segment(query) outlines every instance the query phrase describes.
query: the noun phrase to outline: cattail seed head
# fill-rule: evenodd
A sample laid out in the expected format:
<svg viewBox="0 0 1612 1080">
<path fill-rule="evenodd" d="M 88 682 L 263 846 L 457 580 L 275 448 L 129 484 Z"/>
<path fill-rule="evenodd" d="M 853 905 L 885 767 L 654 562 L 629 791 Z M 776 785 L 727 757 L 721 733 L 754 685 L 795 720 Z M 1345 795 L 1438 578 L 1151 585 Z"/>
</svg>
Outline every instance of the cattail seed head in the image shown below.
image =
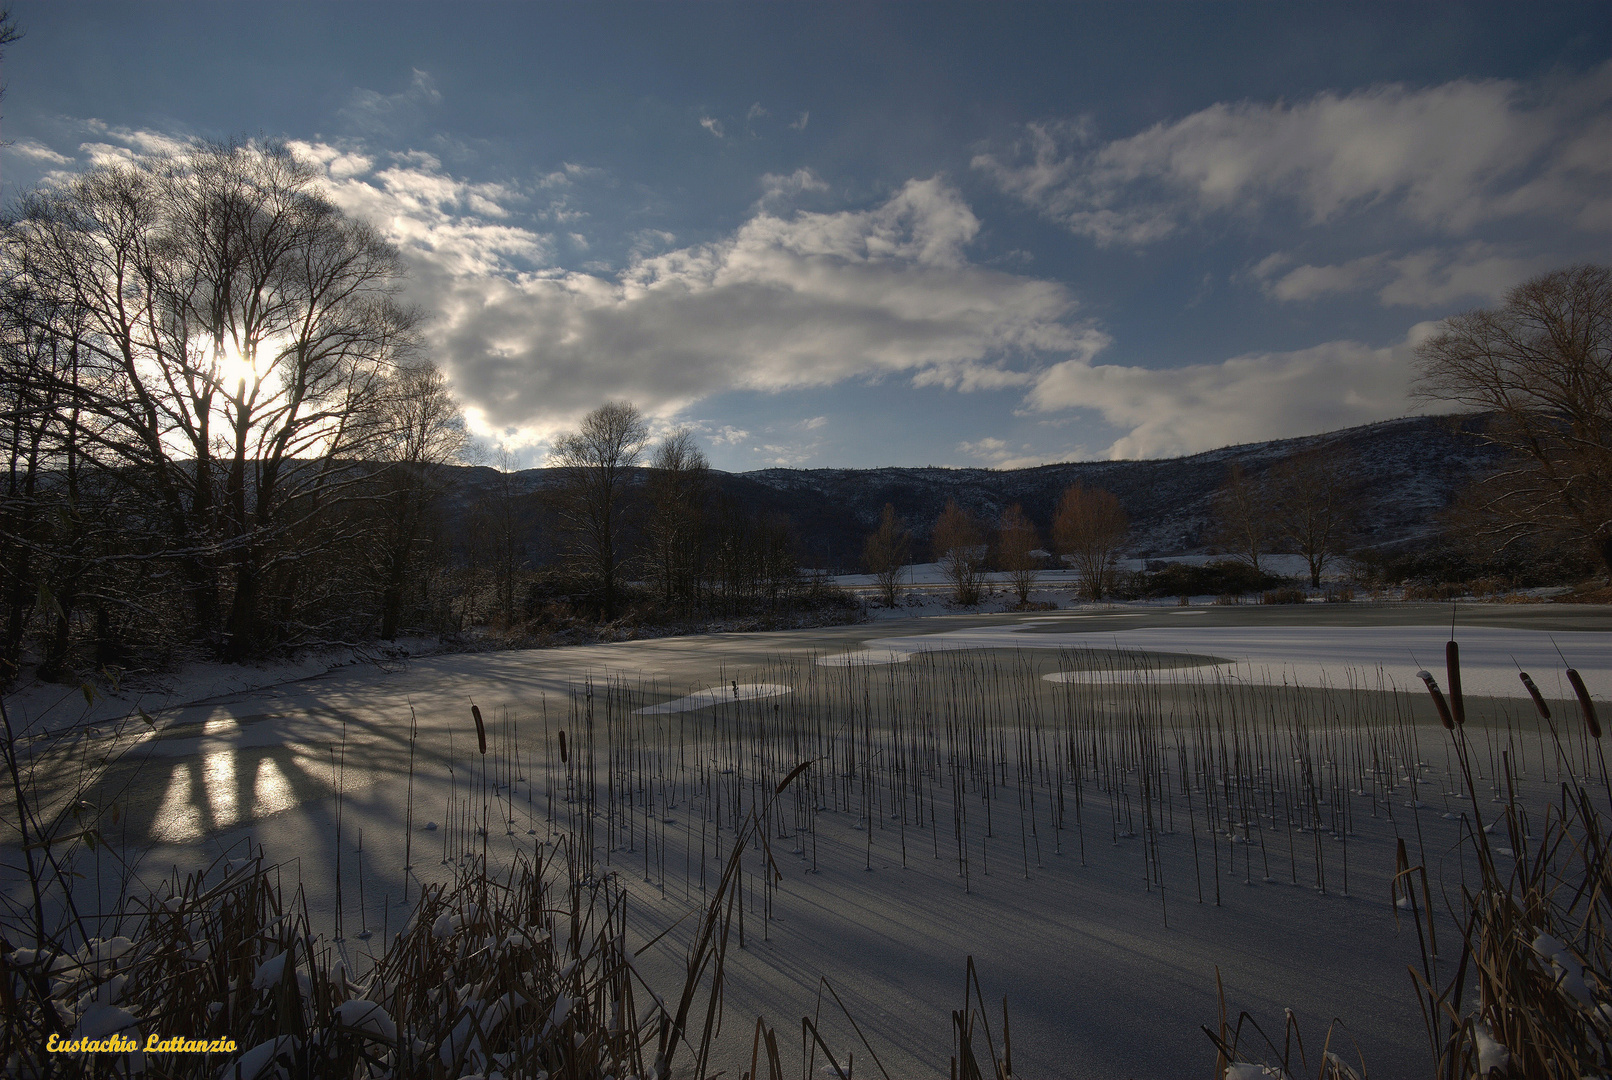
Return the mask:
<svg viewBox="0 0 1612 1080">
<path fill-rule="evenodd" d="M 1434 703 L 1443 726 L 1447 729 L 1454 730 L 1454 721 L 1447 703 L 1434 678 L 1431 673 L 1424 669 L 1417 673 L 1418 677 L 1424 682 Z"/>
<path fill-rule="evenodd" d="M 1599 740 L 1602 734 L 1595 708 L 1584 683 L 1576 669 L 1568 668 L 1565 673 L 1577 696 L 1585 722 L 1592 737 Z"/>
<path fill-rule="evenodd" d="M 1548 706 L 1537 687 L 1527 672 L 1519 672 L 1520 679 L 1529 692 L 1537 710 L 1543 719 L 1548 720 L 1552 717 Z"/>
<path fill-rule="evenodd" d="M 1463 693 L 1462 694 L 1458 643 L 1452 639 L 1447 642 L 1446 649 L 1447 671 L 1449 679 L 1449 705 L 1454 725 L 1463 727 L 1465 718 Z"/>
</svg>

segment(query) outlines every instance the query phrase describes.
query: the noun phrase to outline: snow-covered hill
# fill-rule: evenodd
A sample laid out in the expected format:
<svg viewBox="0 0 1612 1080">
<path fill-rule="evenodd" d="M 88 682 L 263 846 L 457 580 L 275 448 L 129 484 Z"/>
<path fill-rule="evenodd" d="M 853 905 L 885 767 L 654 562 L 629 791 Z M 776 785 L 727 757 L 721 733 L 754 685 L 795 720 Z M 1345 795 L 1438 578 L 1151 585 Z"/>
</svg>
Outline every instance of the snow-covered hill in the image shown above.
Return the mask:
<svg viewBox="0 0 1612 1080">
<path fill-rule="evenodd" d="M 1235 463 L 1255 477 L 1296 453 L 1313 450 L 1347 462 L 1359 482 L 1365 508 L 1361 543 L 1375 548 L 1408 544 L 1437 530 L 1437 515 L 1464 485 L 1499 462 L 1499 453 L 1474 435 L 1482 422 L 1477 418 L 1411 417 L 1306 437 L 1233 446 L 1175 459 L 1077 462 L 1014 470 L 922 468 L 828 469 L 770 469 L 745 473 L 712 473 L 715 492 L 761 515 L 781 515 L 792 523 L 803 565 L 842 572 L 858 571 L 865 536 L 875 528 L 886 502 L 907 521 L 917 543 L 916 559 L 928 558 L 925 541 L 949 498 L 993 525 L 1009 506 L 1018 502 L 1045 536 L 1063 490 L 1076 483 L 1113 491 L 1132 520 L 1130 554 L 1139 558 L 1209 552 L 1213 495 Z M 556 470 L 536 468 L 508 476 L 508 487 L 521 501 L 530 557 L 542 560 L 552 547 L 552 523 L 541 496 L 558 482 Z M 456 506 L 462 511 L 501 482 L 493 469 L 455 469 Z"/>
</svg>

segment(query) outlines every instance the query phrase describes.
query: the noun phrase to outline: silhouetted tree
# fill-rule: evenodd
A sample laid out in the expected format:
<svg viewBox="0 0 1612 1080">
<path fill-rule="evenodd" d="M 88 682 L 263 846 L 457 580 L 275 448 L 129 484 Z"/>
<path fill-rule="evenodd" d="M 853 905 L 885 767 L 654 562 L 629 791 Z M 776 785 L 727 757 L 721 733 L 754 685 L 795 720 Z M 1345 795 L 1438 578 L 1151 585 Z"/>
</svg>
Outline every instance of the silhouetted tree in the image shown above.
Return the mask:
<svg viewBox="0 0 1612 1080">
<path fill-rule="evenodd" d="M 1006 571 L 1021 605 L 1028 603 L 1030 593 L 1035 586 L 1038 577 L 1039 559 L 1036 553 L 1039 545 L 1039 539 L 1034 525 L 1024 514 L 1020 505 L 1014 503 L 1004 514 L 999 529 L 998 556 L 1002 569 Z"/>
<path fill-rule="evenodd" d="M 490 577 L 494 601 L 494 619 L 505 628 L 513 625 L 517 616 L 517 585 L 529 562 L 526 540 L 528 535 L 526 523 L 531 516 L 532 497 L 523 492 L 517 478 L 517 459 L 506 450 L 497 454 L 493 464 L 494 474 L 490 482 L 479 491 L 470 506 L 465 529 L 466 557 L 471 569 L 472 589 L 480 588 L 478 583 Z"/>
<path fill-rule="evenodd" d="M 1054 523 L 1054 538 L 1059 555 L 1079 573 L 1084 594 L 1093 601 L 1101 600 L 1111 586 L 1118 559 L 1128 532 L 1128 518 L 1116 497 L 1106 490 L 1085 488 L 1077 483 L 1063 492 Z"/>
<path fill-rule="evenodd" d="M 879 527 L 867 537 L 864 547 L 863 560 L 865 567 L 874 578 L 882 601 L 886 607 L 896 607 L 898 590 L 911 557 L 911 537 L 904 524 L 897 516 L 893 505 L 888 503 L 884 506 Z"/>
<path fill-rule="evenodd" d="M 661 593 L 662 602 L 670 609 L 687 613 L 697 608 L 707 542 L 707 504 L 709 496 L 709 463 L 686 427 L 664 437 L 651 458 L 648 491 L 651 515 L 647 531 L 649 576 Z"/>
<path fill-rule="evenodd" d="M 1319 589 L 1326 564 L 1346 553 L 1359 514 L 1359 489 L 1350 460 L 1333 452 L 1317 449 L 1296 453 L 1273 467 L 1269 475 L 1270 513 L 1278 531 L 1295 552 L 1306 559 L 1311 586 Z"/>
<path fill-rule="evenodd" d="M 1581 265 L 1538 276 L 1509 291 L 1501 308 L 1468 312 L 1445 319 L 1439 332 L 1415 350 L 1422 377 L 1415 390 L 1421 397 L 1493 414 L 1483 437 L 1514 453 L 1514 463 L 1493 475 L 1479 488 L 1479 500 L 1501 549 L 1522 538 L 1554 535 L 1588 547 L 1612 581 L 1612 268 L 1602 265 Z"/>
<path fill-rule="evenodd" d="M 375 455 L 382 467 L 378 477 L 382 526 L 377 546 L 381 590 L 380 637 L 389 641 L 397 635 L 403 612 L 405 586 L 419 577 L 422 549 L 430 537 L 434 514 L 446 490 L 439 467 L 457 460 L 466 445 L 467 434 L 462 414 L 440 370 L 428 361 L 405 364 L 390 377 L 381 397 L 382 434 Z"/>
<path fill-rule="evenodd" d="M 146 523 L 181 576 L 195 633 L 219 636 L 225 655 L 240 657 L 265 644 L 318 632 L 308 618 L 342 619 L 350 596 L 335 598 L 309 561 L 347 559 L 363 517 L 347 510 L 368 478 L 361 464 L 382 431 L 376 407 L 389 370 L 413 348 L 416 315 L 393 303 L 400 272 L 397 253 L 368 226 L 348 219 L 318 189 L 316 171 L 282 146 L 203 144 L 175 156 L 148 156 L 96 168 L 26 199 L 3 233 L 4 276 L 40 302 L 8 313 L 76 349 L 74 397 L 82 452 L 147 502 Z"/>
<path fill-rule="evenodd" d="M 947 578 L 952 585 L 954 603 L 971 606 L 979 603 L 987 548 L 982 531 L 972 515 L 949 499 L 933 530 L 932 548 Z"/>
<path fill-rule="evenodd" d="M 636 407 L 625 402 L 608 402 L 586 416 L 579 430 L 562 436 L 556 441 L 553 462 L 564 470 L 559 502 L 561 521 L 570 541 L 572 554 L 592 579 L 597 590 L 605 620 L 614 619 L 617 610 L 619 569 L 622 561 L 620 542 L 622 498 L 631 470 L 636 466 L 649 436 L 646 424 Z"/>
<path fill-rule="evenodd" d="M 1216 543 L 1250 566 L 1255 572 L 1261 572 L 1260 559 L 1268 553 L 1274 530 L 1268 487 L 1264 480 L 1250 477 L 1240 464 L 1231 464 L 1225 481 L 1215 494 L 1213 505 L 1215 524 L 1214 538 Z"/>
</svg>

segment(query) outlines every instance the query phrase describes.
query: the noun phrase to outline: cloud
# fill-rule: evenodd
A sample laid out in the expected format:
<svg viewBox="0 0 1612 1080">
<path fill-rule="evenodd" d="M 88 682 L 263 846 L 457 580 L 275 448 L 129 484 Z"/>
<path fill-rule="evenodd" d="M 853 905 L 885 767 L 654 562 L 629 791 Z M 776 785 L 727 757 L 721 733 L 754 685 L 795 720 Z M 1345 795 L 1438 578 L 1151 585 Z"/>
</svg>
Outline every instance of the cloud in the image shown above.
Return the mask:
<svg viewBox="0 0 1612 1080">
<path fill-rule="evenodd" d="M 394 155 L 392 165 L 372 172 L 353 172 L 350 166 L 359 156 L 325 144 L 294 141 L 288 144 L 297 155 L 326 168 L 325 191 L 342 210 L 372 222 L 418 266 L 430 266 L 437 275 L 474 276 L 537 270 L 552 263 L 554 236 L 514 224 L 500 223 L 526 196 L 509 184 L 469 183 L 448 175 L 434 156 L 417 152 Z M 432 307 L 433 295 L 419 297 L 423 306 Z"/>
<path fill-rule="evenodd" d="M 1387 83 L 1341 95 L 1328 92 L 1299 103 L 1218 103 L 1172 123 L 1161 123 L 1133 136 L 1097 145 L 1091 119 L 1028 124 L 1014 145 L 977 153 L 972 164 L 1025 204 L 1099 244 L 1143 245 L 1169 237 L 1186 222 L 1212 214 L 1250 214 L 1275 203 L 1296 207 L 1313 226 L 1368 208 L 1382 205 L 1423 229 L 1463 236 L 1480 222 L 1519 216 L 1543 216 L 1595 232 L 1612 224 L 1612 103 L 1611 62 L 1584 76 L 1529 85 L 1509 80 L 1458 80 L 1425 89 Z"/>
<path fill-rule="evenodd" d="M 815 441 L 808 443 L 762 444 L 754 447 L 753 451 L 761 456 L 762 464 L 772 467 L 789 468 L 805 464 L 813 460 L 821 448 L 821 442 Z"/>
<path fill-rule="evenodd" d="M 61 166 L 72 164 L 75 159 L 59 153 L 34 139 L 22 139 L 13 144 L 11 148 L 12 152 L 34 161 Z"/>
<path fill-rule="evenodd" d="M 1399 417 L 1411 411 L 1409 396 L 1415 345 L 1436 329 L 1436 322 L 1415 325 L 1401 342 L 1382 349 L 1351 341 L 1336 341 L 1293 352 L 1247 354 L 1221 362 L 1166 369 L 1094 364 L 1074 359 L 1054 364 L 1038 376 L 1024 403 L 1030 412 L 1093 409 L 1109 424 L 1128 431 L 1106 449 L 1111 459 L 1163 457 L 1195 453 L 1226 445 L 1298 436 Z"/>
<path fill-rule="evenodd" d="M 711 117 L 702 115 L 699 121 L 700 125 L 713 135 L 720 139 L 724 137 L 724 127 L 721 121 Z"/>
<path fill-rule="evenodd" d="M 1375 291 L 1378 301 L 1385 306 L 1440 307 L 1462 300 L 1494 302 L 1510 288 L 1547 268 L 1548 258 L 1525 256 L 1477 241 L 1453 249 L 1427 248 L 1395 258 L 1388 253 L 1379 253 L 1335 265 L 1302 265 L 1278 274 L 1292 260 L 1280 253 L 1264 259 L 1252 270 L 1268 296 L 1281 301 L 1308 301 L 1330 295 Z"/>
<path fill-rule="evenodd" d="M 802 421 L 801 426 L 808 430 L 817 430 L 827 425 L 830 419 L 826 416 L 818 416 Z"/>
<path fill-rule="evenodd" d="M 319 164 L 335 179 L 342 180 L 367 174 L 375 167 L 373 158 L 362 153 L 325 143 L 294 142 L 289 144 L 300 158 Z"/>
<path fill-rule="evenodd" d="M 820 178 L 808 167 L 802 167 L 787 175 L 769 173 L 763 175 L 761 182 L 763 194 L 757 205 L 761 207 L 774 207 L 805 192 L 823 192 L 829 190 L 829 185 Z"/>
<path fill-rule="evenodd" d="M 673 248 L 671 234 L 654 234 L 619 273 L 567 271 L 552 266 L 553 236 L 487 218 L 472 201 L 473 194 L 501 203 L 513 195 L 492 185 L 468 185 L 424 160 L 391 165 L 364 177 L 329 178 L 326 186 L 341 207 L 374 222 L 402 249 L 413 267 L 410 296 L 437 314 L 426 330 L 430 345 L 484 432 L 518 429 L 507 445 L 538 445 L 608 398 L 632 399 L 651 416 L 671 417 L 711 394 L 737 388 L 767 392 L 892 377 L 962 389 L 1028 385 L 1033 371 L 1050 359 L 1088 357 L 1108 341 L 1101 331 L 1074 321 L 1075 299 L 1064 285 L 1017 276 L 970 262 L 966 251 L 981 225 L 956 189 L 939 179 L 911 181 L 875 207 L 829 213 L 776 214 L 759 209 L 731 235 L 709 243 Z M 821 181 L 798 172 L 787 183 L 805 190 Z"/>
<path fill-rule="evenodd" d="M 1383 304 L 1419 307 L 1443 306 L 1464 299 L 1493 302 L 1501 298 L 1509 289 L 1546 269 L 1551 261 L 1548 257 L 1524 257 L 1506 254 L 1488 245 L 1473 243 L 1455 252 L 1428 250 L 1414 253 L 1392 261 L 1395 276 L 1377 294 Z"/>
<path fill-rule="evenodd" d="M 809 120 L 809 111 L 802 111 L 796 121 L 791 122 L 788 126 L 791 130 L 798 130 L 802 131 L 807 127 Z"/>
<path fill-rule="evenodd" d="M 194 140 L 169 134 L 108 124 L 97 119 L 89 119 L 82 124 L 92 138 L 80 144 L 78 150 L 90 167 L 99 167 L 126 163 L 141 155 L 181 155 L 192 147 Z"/>
<path fill-rule="evenodd" d="M 763 107 L 758 102 L 753 104 L 748 110 L 746 114 L 746 120 L 751 121 L 769 115 L 768 110 Z"/>
<path fill-rule="evenodd" d="M 1003 440 L 992 437 L 986 437 L 976 441 L 964 441 L 957 444 L 958 451 L 995 469 L 1017 469 L 1035 467 L 1046 463 L 1048 459 L 1045 455 L 1036 454 L 1028 443 L 1014 450 Z"/>
<path fill-rule="evenodd" d="M 347 102 L 336 115 L 353 128 L 368 135 L 398 136 L 407 133 L 422 122 L 429 111 L 442 102 L 442 96 L 429 72 L 413 68 L 409 84 L 404 90 L 389 95 L 365 88 L 355 88 L 350 94 Z"/>
</svg>

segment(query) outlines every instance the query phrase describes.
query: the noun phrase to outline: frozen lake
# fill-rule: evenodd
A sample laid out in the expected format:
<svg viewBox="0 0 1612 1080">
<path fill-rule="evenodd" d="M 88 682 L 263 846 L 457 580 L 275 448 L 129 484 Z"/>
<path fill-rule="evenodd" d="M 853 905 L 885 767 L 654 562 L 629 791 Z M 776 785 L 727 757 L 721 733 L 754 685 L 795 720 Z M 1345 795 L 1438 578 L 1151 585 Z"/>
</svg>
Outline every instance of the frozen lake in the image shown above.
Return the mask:
<svg viewBox="0 0 1612 1080">
<path fill-rule="evenodd" d="M 1292 1006 L 1313 1039 L 1340 1016 L 1378 1077 L 1424 1071 L 1427 1052 L 1406 966 L 1418 957 L 1415 935 L 1395 922 L 1388 894 L 1396 842 L 1406 838 L 1436 876 L 1459 882 L 1461 814 L 1484 813 L 1455 795 L 1447 741 L 1414 674 L 1426 666 L 1443 682 L 1448 605 L 1312 606 L 1294 609 L 1114 607 L 1028 615 L 956 616 L 774 634 L 718 635 L 549 650 L 429 657 L 384 670 L 365 665 L 169 710 L 86 794 L 121 807 L 111 838 L 142 854 L 134 890 L 251 840 L 300 876 L 316 918 L 334 932 L 338 846 L 345 947 L 360 954 L 395 928 L 403 898 L 484 854 L 492 866 L 561 837 L 585 836 L 599 865 L 632 891 L 632 923 L 647 941 L 698 907 L 733 820 L 798 759 L 817 763 L 778 803 L 768 831 L 783 878 L 763 887 L 761 851 L 747 857 L 745 948 L 730 950 L 722 1066 L 747 1068 L 753 1018 L 760 1013 L 785 1036 L 817 1008 L 819 976 L 831 981 L 892 1075 L 945 1074 L 951 1010 L 961 1004 L 964 957 L 974 956 L 988 998 L 1008 996 L 1016 1071 L 1024 1075 L 1174 1077 L 1210 1067 L 1217 966 L 1232 1010 L 1247 1009 L 1272 1031 Z M 1462 605 L 1456 633 L 1474 720 L 1470 736 L 1490 784 L 1499 752 L 1541 793 L 1553 767 L 1514 672 L 1521 663 L 1573 724 L 1560 674 L 1565 656 L 1603 703 L 1612 688 L 1612 629 L 1605 609 Z M 690 919 L 642 957 L 645 974 L 675 988 Z M 108 859 L 82 867 L 110 902 L 122 886 Z M 94 776 L 103 733 L 76 741 L 79 775 Z M 861 1044 L 829 1010 L 823 1027 L 861 1057 Z M 479 752 L 471 702 L 486 717 L 488 752 Z M 1375 747 L 1398 756 L 1388 768 L 1366 754 Z M 1226 730 L 1245 740 L 1227 757 Z"/>
</svg>

